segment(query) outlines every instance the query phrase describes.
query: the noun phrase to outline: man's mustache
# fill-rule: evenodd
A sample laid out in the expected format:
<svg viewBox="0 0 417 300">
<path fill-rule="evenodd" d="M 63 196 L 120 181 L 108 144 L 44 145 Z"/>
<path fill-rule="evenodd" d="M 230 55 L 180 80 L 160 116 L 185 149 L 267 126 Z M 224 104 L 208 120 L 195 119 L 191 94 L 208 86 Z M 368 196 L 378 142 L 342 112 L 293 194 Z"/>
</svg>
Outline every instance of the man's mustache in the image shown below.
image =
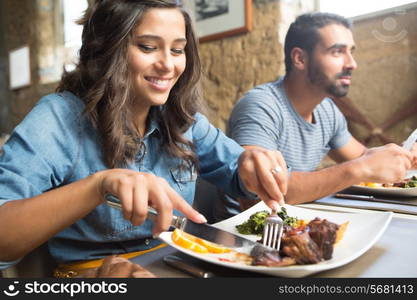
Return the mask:
<svg viewBox="0 0 417 300">
<path fill-rule="evenodd" d="M 343 72 L 337 74 L 336 77 L 338 79 L 342 77 L 350 76 L 348 77 L 352 76 L 352 70 L 346 70 L 342 71 Z"/>
</svg>

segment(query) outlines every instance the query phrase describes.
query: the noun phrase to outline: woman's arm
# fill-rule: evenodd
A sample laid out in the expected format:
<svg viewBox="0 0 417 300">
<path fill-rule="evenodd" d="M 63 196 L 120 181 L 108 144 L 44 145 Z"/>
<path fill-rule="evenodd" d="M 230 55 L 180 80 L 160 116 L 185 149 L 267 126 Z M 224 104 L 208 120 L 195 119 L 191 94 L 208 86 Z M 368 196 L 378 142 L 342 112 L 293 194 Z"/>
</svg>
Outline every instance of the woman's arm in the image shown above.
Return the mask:
<svg viewBox="0 0 417 300">
<path fill-rule="evenodd" d="M 133 225 L 137 226 L 143 223 L 147 216 L 147 207 L 152 205 L 158 212 L 159 216 L 153 228 L 153 233 L 156 234 L 169 228 L 172 218 L 172 210 L 176 209 L 195 222 L 206 222 L 205 218 L 196 211 L 178 194 L 169 185 L 166 180 L 149 173 L 142 173 L 125 169 L 111 169 L 99 172 L 86 178 L 31 198 L 7 202 L 0 207 L 0 257 L 0 261 L 13 261 L 23 256 L 59 232 L 85 216 L 104 201 L 104 194 L 110 193 L 119 198 L 122 204 L 124 218 L 131 221 Z"/>
<path fill-rule="evenodd" d="M 87 178 L 47 192 L 31 198 L 10 201 L 0 206 L 0 234 L 2 237 L 0 240 L 0 261 L 12 261 L 22 257 L 57 233 L 69 226 L 86 215 L 93 209 L 102 202 L 97 185 L 97 175 L 93 175 Z"/>
</svg>

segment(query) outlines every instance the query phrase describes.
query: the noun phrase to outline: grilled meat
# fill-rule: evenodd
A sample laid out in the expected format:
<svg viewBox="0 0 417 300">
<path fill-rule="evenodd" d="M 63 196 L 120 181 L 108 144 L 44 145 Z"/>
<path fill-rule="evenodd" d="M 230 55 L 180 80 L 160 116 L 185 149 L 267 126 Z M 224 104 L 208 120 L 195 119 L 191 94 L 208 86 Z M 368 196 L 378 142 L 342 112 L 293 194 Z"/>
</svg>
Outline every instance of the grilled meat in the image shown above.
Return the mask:
<svg viewBox="0 0 417 300">
<path fill-rule="evenodd" d="M 288 231 L 283 234 L 282 241 L 282 252 L 286 255 L 293 258 L 299 264 L 312 264 L 320 262 L 322 260 L 322 256 L 320 250 L 315 242 L 311 238 L 308 232 L 308 227 L 302 225 L 302 228 L 298 228 Z"/>
<path fill-rule="evenodd" d="M 273 267 L 278 267 L 292 265 L 296 263 L 295 259 L 286 256 L 284 257 L 280 256 L 278 251 L 274 249 L 269 249 L 263 246 L 259 245 L 259 247 L 255 246 L 252 250 L 250 254 L 253 258 L 252 265 L 259 265 Z"/>
<path fill-rule="evenodd" d="M 322 257 L 326 260 L 332 258 L 333 250 L 333 246 L 335 242 L 337 234 L 337 230 L 339 229 L 339 225 L 328 221 L 325 219 L 323 220 L 319 218 L 315 218 L 315 219 L 309 222 L 307 226 L 309 227 L 309 234 L 311 238 L 317 245 L 320 251 Z"/>
</svg>

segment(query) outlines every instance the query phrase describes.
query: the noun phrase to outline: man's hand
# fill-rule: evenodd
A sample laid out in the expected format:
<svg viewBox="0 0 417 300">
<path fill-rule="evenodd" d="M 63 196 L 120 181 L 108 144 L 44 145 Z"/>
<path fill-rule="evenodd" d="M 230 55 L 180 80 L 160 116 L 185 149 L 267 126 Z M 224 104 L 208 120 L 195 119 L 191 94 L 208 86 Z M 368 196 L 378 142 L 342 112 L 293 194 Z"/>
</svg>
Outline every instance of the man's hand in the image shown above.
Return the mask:
<svg viewBox="0 0 417 300">
<path fill-rule="evenodd" d="M 411 168 L 413 160 L 413 156 L 411 152 L 395 144 L 387 144 L 387 145 L 366 150 L 363 156 L 357 160 L 358 166 L 359 177 L 361 181 L 385 183 L 392 183 L 404 179 L 407 170 Z"/>
<path fill-rule="evenodd" d="M 274 151 L 255 146 L 245 146 L 246 151 L 242 153 L 239 159 L 239 175 L 248 190 L 256 194 L 270 207 L 274 209 L 278 209 L 277 204 L 284 205 L 284 195 L 286 194 L 288 181 L 287 167 L 284 159 L 282 155 L 279 151 Z"/>
<path fill-rule="evenodd" d="M 417 143 L 414 143 L 413 147 L 411 149 L 411 153 L 413 157 L 412 164 L 411 168 L 413 169 L 417 169 Z"/>
</svg>

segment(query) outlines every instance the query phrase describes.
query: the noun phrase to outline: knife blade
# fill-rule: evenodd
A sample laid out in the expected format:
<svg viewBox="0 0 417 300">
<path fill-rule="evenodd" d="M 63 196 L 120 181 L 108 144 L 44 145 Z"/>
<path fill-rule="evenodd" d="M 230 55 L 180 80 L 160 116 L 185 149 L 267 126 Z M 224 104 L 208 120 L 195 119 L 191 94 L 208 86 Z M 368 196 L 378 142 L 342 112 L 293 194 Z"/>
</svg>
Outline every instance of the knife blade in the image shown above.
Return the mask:
<svg viewBox="0 0 417 300">
<path fill-rule="evenodd" d="M 200 238 L 231 248 L 239 248 L 239 251 L 244 252 L 249 254 L 253 248 L 262 246 L 260 243 L 247 239 L 227 231 L 215 227 L 206 223 L 196 223 L 182 216 L 175 216 L 174 214 L 171 224 L 171 226 L 179 229 L 185 232 Z M 121 209 L 121 204 L 118 198 L 111 194 L 106 194 L 105 198 L 109 206 L 119 209 Z M 148 219 L 154 220 L 158 215 L 157 211 L 151 207 L 148 207 Z M 267 247 L 262 247 L 266 249 L 271 249 Z"/>
<path fill-rule="evenodd" d="M 412 203 L 405 200 L 393 200 L 376 198 L 373 196 L 364 195 L 360 195 L 346 194 L 338 193 L 334 195 L 336 196 L 335 197 L 344 199 L 355 200 L 365 201 L 376 202 L 386 203 L 393 204 L 404 205 L 413 206 L 417 206 L 417 203 Z"/>
<path fill-rule="evenodd" d="M 416 142 L 417 138 L 417 130 L 416 128 L 404 142 L 403 144 L 403 148 L 410 151 L 415 142 Z"/>
</svg>

